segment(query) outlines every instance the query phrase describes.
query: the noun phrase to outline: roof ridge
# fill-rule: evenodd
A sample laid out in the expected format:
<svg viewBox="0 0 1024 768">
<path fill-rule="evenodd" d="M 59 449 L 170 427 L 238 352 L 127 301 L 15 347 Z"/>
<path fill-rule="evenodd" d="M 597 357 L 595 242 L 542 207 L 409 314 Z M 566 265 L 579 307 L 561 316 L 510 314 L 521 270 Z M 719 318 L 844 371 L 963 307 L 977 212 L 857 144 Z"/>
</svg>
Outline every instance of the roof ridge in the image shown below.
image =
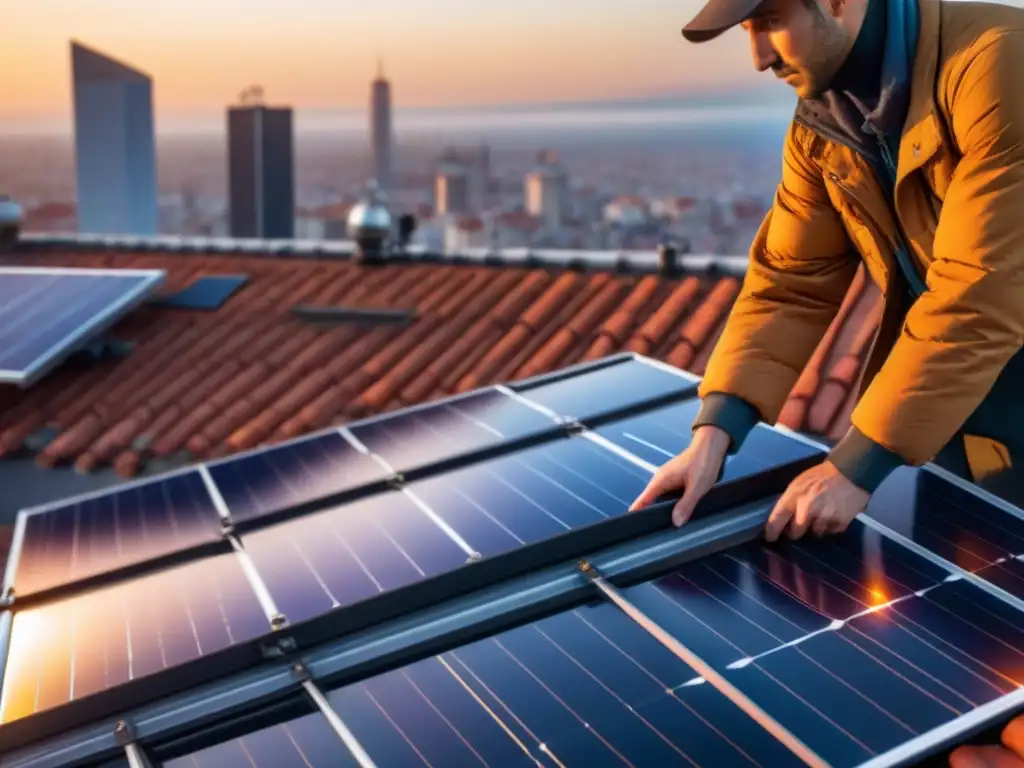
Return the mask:
<svg viewBox="0 0 1024 768">
<path fill-rule="evenodd" d="M 351 259 L 356 250 L 356 244 L 349 240 L 283 240 L 218 237 L 155 236 L 149 237 L 81 234 L 22 233 L 17 246 L 24 253 L 77 250 L 162 255 L 263 257 L 297 259 Z M 393 253 L 384 259 L 380 266 L 431 264 L 467 265 L 497 268 L 568 268 L 596 272 L 648 274 L 661 271 L 658 249 L 631 250 L 621 249 L 467 248 L 451 253 L 430 252 L 421 246 L 411 246 L 403 252 Z M 748 260 L 747 254 L 687 254 L 676 255 L 676 268 L 683 273 L 710 273 L 740 276 L 745 273 Z"/>
</svg>

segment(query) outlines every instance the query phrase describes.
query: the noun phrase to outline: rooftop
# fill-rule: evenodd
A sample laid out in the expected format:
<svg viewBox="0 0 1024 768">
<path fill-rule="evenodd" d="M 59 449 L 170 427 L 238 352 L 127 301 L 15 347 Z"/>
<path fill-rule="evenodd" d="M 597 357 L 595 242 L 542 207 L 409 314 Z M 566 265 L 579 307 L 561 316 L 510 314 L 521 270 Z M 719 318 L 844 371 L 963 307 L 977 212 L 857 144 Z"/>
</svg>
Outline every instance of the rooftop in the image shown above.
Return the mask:
<svg viewBox="0 0 1024 768">
<path fill-rule="evenodd" d="M 220 456 L 289 438 L 332 425 L 504 381 L 510 381 L 620 352 L 640 353 L 700 375 L 742 281 L 745 257 L 681 255 L 677 274 L 662 273 L 655 253 L 508 250 L 496 256 L 474 251 L 450 258 L 417 252 L 382 265 L 360 265 L 351 259 L 352 244 L 229 240 L 137 239 L 27 236 L 0 264 L 167 270 L 166 292 L 175 292 L 202 275 L 247 274 L 249 281 L 214 312 L 149 304 L 132 312 L 109 332 L 128 353 L 68 362 L 29 390 L 0 389 L 0 463 L 30 458 L 41 468 L 72 466 L 81 474 L 112 467 L 120 478 L 136 475 L 155 462 L 159 467 Z M 859 274 L 844 307 L 793 392 L 781 421 L 790 428 L 833 439 L 847 429 L 854 388 L 876 319 L 878 296 Z M 344 314 L 316 313 L 316 322 L 293 310 L 299 306 L 348 309 Z M 411 321 L 396 324 L 384 310 L 407 310 Z"/>
</svg>

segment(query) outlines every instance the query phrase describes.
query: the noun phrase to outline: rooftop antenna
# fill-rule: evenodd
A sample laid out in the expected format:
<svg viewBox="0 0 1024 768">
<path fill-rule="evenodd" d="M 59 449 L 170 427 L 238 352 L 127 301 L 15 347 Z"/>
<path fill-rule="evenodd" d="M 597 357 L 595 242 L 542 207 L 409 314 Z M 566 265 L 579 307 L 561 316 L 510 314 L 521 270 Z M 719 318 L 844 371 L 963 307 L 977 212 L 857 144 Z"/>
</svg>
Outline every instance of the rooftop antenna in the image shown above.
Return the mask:
<svg viewBox="0 0 1024 768">
<path fill-rule="evenodd" d="M 242 90 L 239 96 L 239 101 L 242 106 L 263 106 L 264 88 L 260 85 L 253 84 Z"/>
</svg>

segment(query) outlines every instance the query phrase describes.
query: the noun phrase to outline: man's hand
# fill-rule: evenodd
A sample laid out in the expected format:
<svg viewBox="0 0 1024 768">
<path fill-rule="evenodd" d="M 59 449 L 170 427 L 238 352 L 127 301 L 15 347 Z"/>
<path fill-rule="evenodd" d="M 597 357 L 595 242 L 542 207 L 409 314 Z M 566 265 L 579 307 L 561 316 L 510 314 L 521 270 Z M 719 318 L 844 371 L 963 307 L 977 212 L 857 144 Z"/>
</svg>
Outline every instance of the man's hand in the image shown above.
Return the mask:
<svg viewBox="0 0 1024 768">
<path fill-rule="evenodd" d="M 715 426 L 707 425 L 697 429 L 689 447 L 660 467 L 645 489 L 629 507 L 630 512 L 648 505 L 664 494 L 682 490 L 683 494 L 672 510 L 672 523 L 680 527 L 690 518 L 697 503 L 717 480 L 730 444 L 730 439 L 727 433 Z"/>
<path fill-rule="evenodd" d="M 843 532 L 855 517 L 864 510 L 870 498 L 870 494 L 853 484 L 827 460 L 804 472 L 792 481 L 775 506 L 766 525 L 765 536 L 767 541 L 774 542 L 785 531 L 790 539 L 799 539 L 810 529 L 818 536 Z"/>
<path fill-rule="evenodd" d="M 1004 729 L 1001 737 L 1002 745 L 968 746 L 959 747 L 950 754 L 949 762 L 950 768 L 1024 768 L 1024 716 L 1019 716 L 1010 722 Z"/>
</svg>

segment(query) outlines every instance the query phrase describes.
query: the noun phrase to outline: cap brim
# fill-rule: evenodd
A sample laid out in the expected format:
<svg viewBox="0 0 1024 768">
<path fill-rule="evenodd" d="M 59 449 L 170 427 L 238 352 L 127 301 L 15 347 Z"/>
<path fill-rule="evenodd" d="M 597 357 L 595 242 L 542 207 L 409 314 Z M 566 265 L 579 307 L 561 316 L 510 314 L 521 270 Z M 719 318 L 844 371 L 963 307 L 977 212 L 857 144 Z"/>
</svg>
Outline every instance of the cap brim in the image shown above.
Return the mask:
<svg viewBox="0 0 1024 768">
<path fill-rule="evenodd" d="M 682 30 L 683 37 L 688 41 L 694 43 L 700 43 L 712 40 L 731 28 L 741 23 L 751 16 L 763 0 L 709 0 L 705 5 Z"/>
</svg>

